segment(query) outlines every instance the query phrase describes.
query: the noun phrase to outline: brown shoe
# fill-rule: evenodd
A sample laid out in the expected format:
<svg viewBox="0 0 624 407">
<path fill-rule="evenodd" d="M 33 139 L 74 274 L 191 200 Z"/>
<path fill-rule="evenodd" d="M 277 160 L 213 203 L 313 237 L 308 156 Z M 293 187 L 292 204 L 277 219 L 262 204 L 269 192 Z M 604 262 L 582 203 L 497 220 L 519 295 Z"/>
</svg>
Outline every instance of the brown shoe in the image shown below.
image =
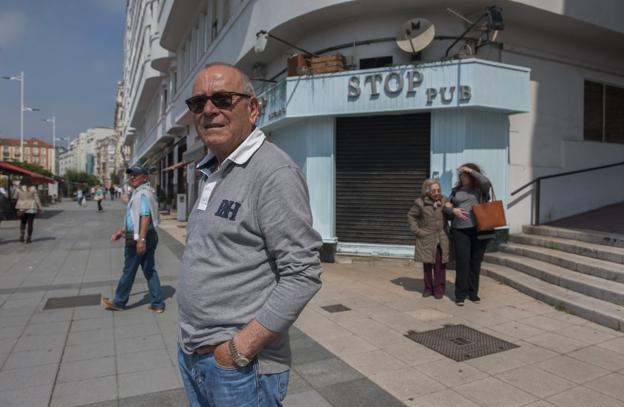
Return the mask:
<svg viewBox="0 0 624 407">
<path fill-rule="evenodd" d="M 165 306 L 157 308 L 152 306 L 153 305 L 149 305 L 148 308 L 148 310 L 155 313 L 160 314 L 165 312 Z"/>
<path fill-rule="evenodd" d="M 122 307 L 115 304 L 110 298 L 106 297 L 102 297 L 101 301 L 101 305 L 106 309 L 112 311 L 122 311 L 123 309 Z"/>
</svg>

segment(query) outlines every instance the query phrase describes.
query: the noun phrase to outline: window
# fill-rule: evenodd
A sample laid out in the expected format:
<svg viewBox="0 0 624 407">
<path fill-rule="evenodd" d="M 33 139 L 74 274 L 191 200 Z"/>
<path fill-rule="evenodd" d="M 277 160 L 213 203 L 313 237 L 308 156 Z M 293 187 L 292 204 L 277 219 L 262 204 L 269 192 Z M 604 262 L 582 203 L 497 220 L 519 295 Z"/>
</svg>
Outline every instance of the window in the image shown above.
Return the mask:
<svg viewBox="0 0 624 407">
<path fill-rule="evenodd" d="M 585 80 L 584 87 L 584 140 L 612 143 L 624 143 L 624 88 L 604 84 Z"/>
<path fill-rule="evenodd" d="M 202 44 L 202 38 L 199 25 L 201 23 L 197 23 L 199 24 L 195 27 L 194 37 L 196 54 L 195 56 L 196 58 L 194 62 L 196 63 L 201 59 L 203 47 Z"/>
<path fill-rule="evenodd" d="M 197 36 L 196 35 L 196 30 L 197 29 L 193 28 L 189 35 L 189 40 L 188 44 L 190 52 L 189 61 L 189 72 L 192 68 L 190 67 L 194 66 L 197 61 L 198 56 L 196 44 L 198 40 Z"/>
<path fill-rule="evenodd" d="M 359 69 L 369 69 L 385 67 L 389 66 L 393 64 L 393 56 L 383 56 L 385 57 L 364 58 L 359 60 Z"/>
<path fill-rule="evenodd" d="M 213 5 L 212 9 L 211 18 L 212 16 L 211 33 L 211 41 L 213 41 L 217 38 L 218 32 L 218 2 L 217 0 L 213 0 L 212 5 Z"/>
<path fill-rule="evenodd" d="M 204 51 L 205 53 L 208 49 L 210 44 L 210 26 L 211 28 L 209 16 L 207 12 L 203 12 L 203 20 L 204 20 L 202 25 L 203 31 L 203 35 L 204 39 L 203 41 Z"/>
<path fill-rule="evenodd" d="M 230 16 L 230 0 L 223 0 L 223 25 L 225 26 L 229 20 Z"/>
</svg>

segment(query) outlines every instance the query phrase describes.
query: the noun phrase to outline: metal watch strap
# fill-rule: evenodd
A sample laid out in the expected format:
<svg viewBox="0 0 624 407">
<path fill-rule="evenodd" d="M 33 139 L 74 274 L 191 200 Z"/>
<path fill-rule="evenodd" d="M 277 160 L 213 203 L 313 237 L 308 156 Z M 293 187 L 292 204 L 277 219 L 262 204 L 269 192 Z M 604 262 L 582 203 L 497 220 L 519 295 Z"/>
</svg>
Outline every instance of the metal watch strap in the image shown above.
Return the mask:
<svg viewBox="0 0 624 407">
<path fill-rule="evenodd" d="M 237 367 L 246 367 L 250 362 L 250 360 L 239 353 L 235 345 L 233 340 L 229 340 L 231 341 L 228 341 L 228 348 L 231 356 L 234 363 Z"/>
</svg>

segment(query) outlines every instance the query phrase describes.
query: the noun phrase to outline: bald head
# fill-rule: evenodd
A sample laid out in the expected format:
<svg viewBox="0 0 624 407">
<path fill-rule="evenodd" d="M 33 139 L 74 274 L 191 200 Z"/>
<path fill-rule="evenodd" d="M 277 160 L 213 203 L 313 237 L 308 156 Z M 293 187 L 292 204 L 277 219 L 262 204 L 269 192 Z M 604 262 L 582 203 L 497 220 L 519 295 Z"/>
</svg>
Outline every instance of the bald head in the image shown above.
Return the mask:
<svg viewBox="0 0 624 407">
<path fill-rule="evenodd" d="M 192 111 L 195 127 L 198 135 L 221 163 L 252 133 L 259 110 L 259 107 L 252 84 L 247 75 L 235 66 L 221 62 L 210 64 L 203 68 L 196 76 L 192 91 L 193 95 L 191 99 L 199 97 L 199 106 Z"/>
<path fill-rule="evenodd" d="M 226 71 L 230 71 L 234 75 L 237 77 L 237 82 L 239 86 L 238 92 L 244 93 L 250 95 L 255 96 L 255 91 L 252 83 L 248 76 L 244 72 L 234 65 L 222 62 L 214 62 L 207 65 L 199 71 L 195 79 L 193 90 L 193 94 L 195 95 L 195 86 L 202 73 L 213 68 L 219 68 Z"/>
</svg>

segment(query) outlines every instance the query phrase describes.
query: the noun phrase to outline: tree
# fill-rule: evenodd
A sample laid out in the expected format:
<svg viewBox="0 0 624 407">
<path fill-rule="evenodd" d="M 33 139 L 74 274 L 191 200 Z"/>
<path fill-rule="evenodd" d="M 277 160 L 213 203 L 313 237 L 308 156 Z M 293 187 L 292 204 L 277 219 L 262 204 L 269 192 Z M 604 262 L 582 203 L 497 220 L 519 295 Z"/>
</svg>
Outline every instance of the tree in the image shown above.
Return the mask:
<svg viewBox="0 0 624 407">
<path fill-rule="evenodd" d="M 118 173 L 114 172 L 112 172 L 110 177 L 111 181 L 111 184 L 116 185 L 120 185 L 120 179 Z"/>
<path fill-rule="evenodd" d="M 79 185 L 93 186 L 99 184 L 100 182 L 96 176 L 87 173 L 83 171 L 68 170 L 65 174 L 65 178 L 70 185 L 70 189 L 72 190 L 76 189 Z"/>
<path fill-rule="evenodd" d="M 54 176 L 50 171 L 44 168 L 39 165 L 31 163 L 27 163 L 18 161 L 15 161 L 10 163 L 21 168 L 37 173 L 47 177 L 53 178 Z"/>
</svg>

